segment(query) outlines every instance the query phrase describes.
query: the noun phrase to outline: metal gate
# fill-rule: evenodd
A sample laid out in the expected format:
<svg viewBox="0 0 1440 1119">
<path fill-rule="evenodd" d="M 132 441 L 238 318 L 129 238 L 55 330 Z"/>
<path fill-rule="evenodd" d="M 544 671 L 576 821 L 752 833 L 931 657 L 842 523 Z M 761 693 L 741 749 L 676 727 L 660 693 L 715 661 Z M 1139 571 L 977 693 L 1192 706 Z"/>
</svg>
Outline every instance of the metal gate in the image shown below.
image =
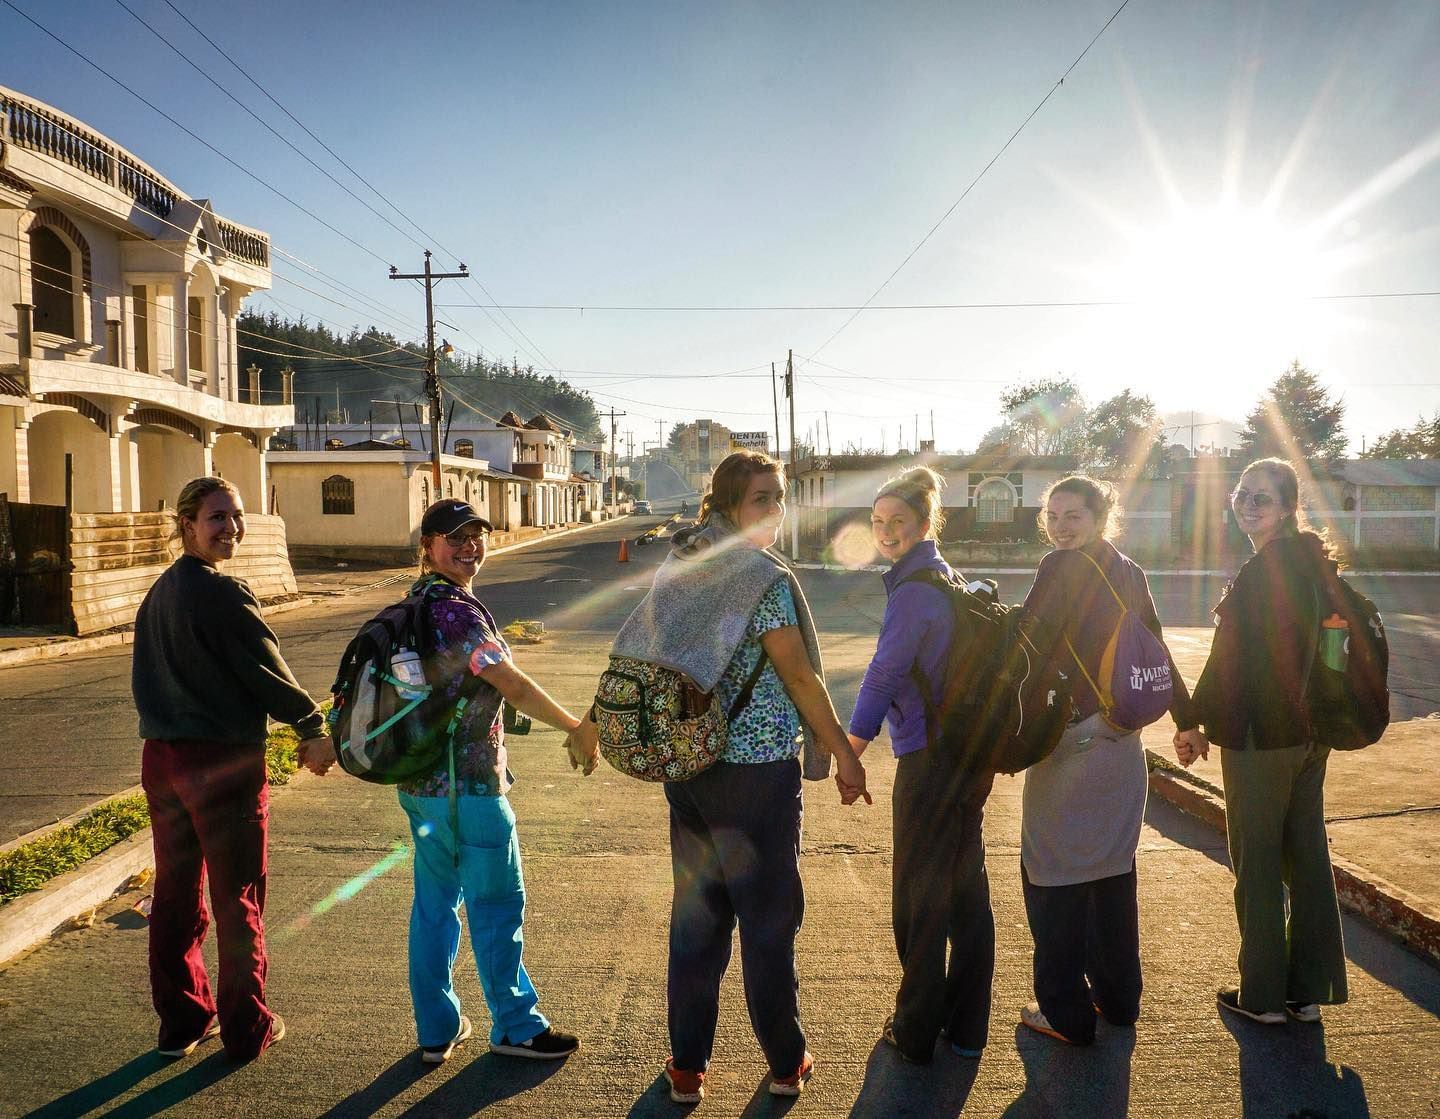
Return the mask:
<svg viewBox="0 0 1440 1119">
<path fill-rule="evenodd" d="M 56 628 L 68 633 L 73 630 L 68 521 L 66 507 L 9 502 L 5 495 L 0 495 L 0 623 Z"/>
</svg>

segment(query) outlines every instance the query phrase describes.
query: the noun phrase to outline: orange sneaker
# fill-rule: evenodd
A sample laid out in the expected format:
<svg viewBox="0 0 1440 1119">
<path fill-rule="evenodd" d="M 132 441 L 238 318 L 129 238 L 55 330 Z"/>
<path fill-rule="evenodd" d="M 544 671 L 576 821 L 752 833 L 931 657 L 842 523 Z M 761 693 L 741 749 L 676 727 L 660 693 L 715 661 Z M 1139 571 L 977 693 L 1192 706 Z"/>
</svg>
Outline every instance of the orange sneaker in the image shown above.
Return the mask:
<svg viewBox="0 0 1440 1119">
<path fill-rule="evenodd" d="M 670 1098 L 677 1103 L 698 1103 L 702 1101 L 705 1093 L 704 1086 L 704 1072 L 689 1071 L 675 1068 L 672 1057 L 667 1059 L 664 1072 L 670 1087 Z"/>
<path fill-rule="evenodd" d="M 800 1066 L 795 1073 L 790 1076 L 781 1078 L 773 1078 L 768 1088 L 770 1095 L 792 1097 L 801 1095 L 814 1070 L 814 1057 L 808 1050 L 804 1055 Z"/>
</svg>

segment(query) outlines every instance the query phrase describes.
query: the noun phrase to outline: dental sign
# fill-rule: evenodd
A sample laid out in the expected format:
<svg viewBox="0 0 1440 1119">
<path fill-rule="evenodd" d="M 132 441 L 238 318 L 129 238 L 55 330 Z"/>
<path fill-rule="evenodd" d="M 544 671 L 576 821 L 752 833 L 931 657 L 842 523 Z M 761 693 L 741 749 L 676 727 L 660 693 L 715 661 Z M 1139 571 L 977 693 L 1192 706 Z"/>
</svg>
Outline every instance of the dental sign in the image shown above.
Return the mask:
<svg viewBox="0 0 1440 1119">
<path fill-rule="evenodd" d="M 732 450 L 751 450 L 763 452 L 767 452 L 769 447 L 769 431 L 750 431 L 748 432 L 730 432 L 730 446 Z"/>
</svg>

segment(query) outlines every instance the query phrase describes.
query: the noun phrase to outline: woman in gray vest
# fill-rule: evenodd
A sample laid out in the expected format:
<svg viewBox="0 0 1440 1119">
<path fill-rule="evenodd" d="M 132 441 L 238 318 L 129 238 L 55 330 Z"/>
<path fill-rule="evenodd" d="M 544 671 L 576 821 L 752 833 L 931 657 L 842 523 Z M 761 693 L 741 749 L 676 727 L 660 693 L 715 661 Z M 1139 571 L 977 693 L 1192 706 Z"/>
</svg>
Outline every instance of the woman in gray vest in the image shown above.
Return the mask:
<svg viewBox="0 0 1440 1119">
<path fill-rule="evenodd" d="M 755 681 L 751 700 L 729 722 L 726 747 L 717 763 L 688 780 L 666 782 L 674 882 L 667 987 L 671 1055 L 664 1068 L 673 1101 L 693 1104 L 703 1099 L 718 1017 L 719 993 L 737 921 L 750 1019 L 771 1071 L 770 1094 L 798 1096 L 815 1067 L 800 1020 L 795 945 L 805 905 L 799 865 L 802 808 L 801 778 L 825 780 L 834 755 L 842 804 L 867 796 L 864 770 L 839 723 L 824 684 L 813 622 L 797 580 L 772 551 L 784 514 L 785 481 L 780 464 L 762 453 L 741 450 L 718 465 L 695 527 L 677 534 L 674 548 L 657 573 L 654 586 L 618 633 L 612 653 L 682 670 L 703 692 L 714 689 L 728 712 L 765 655 L 768 659 Z"/>
</svg>

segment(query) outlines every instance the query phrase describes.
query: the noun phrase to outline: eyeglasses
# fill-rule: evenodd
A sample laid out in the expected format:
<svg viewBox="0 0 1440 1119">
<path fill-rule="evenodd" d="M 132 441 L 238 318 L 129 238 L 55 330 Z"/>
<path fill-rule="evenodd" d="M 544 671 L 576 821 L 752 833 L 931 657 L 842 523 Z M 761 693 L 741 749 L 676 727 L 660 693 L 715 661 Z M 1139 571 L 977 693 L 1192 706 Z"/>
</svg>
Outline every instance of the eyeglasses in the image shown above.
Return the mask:
<svg viewBox="0 0 1440 1119">
<path fill-rule="evenodd" d="M 1272 495 L 1262 492 L 1253 493 L 1244 489 L 1238 489 L 1229 496 L 1232 504 L 1238 507 L 1243 507 L 1247 505 L 1258 510 L 1263 509 L 1277 502 Z"/>
<path fill-rule="evenodd" d="M 462 548 L 468 543 L 472 542 L 482 546 L 488 539 L 488 533 L 482 530 L 477 532 L 458 531 L 454 533 L 445 535 L 446 542 L 455 548 Z"/>
</svg>

